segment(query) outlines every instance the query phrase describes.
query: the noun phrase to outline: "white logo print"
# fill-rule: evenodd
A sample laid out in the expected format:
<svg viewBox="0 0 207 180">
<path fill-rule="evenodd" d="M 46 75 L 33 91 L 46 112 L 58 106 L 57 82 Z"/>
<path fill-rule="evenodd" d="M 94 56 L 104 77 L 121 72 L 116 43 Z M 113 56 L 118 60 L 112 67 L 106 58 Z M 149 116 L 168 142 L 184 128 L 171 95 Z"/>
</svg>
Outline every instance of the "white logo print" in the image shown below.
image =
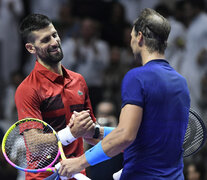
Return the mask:
<svg viewBox="0 0 207 180">
<path fill-rule="evenodd" d="M 83 92 L 79 90 L 78 89 L 78 93 L 79 95 L 83 95 Z"/>
</svg>

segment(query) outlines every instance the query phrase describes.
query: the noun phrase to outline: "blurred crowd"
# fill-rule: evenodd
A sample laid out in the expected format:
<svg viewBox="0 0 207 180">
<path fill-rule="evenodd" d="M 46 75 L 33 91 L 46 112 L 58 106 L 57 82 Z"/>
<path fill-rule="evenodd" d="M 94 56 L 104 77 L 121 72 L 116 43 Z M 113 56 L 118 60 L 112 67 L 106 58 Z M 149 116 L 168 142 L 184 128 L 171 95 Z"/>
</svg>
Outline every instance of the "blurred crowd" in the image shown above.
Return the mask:
<svg viewBox="0 0 207 180">
<path fill-rule="evenodd" d="M 47 15 L 51 19 L 52 19 L 62 41 L 62 47 L 64 55 L 62 63 L 66 68 L 79 73 L 83 75 L 87 83 L 93 108 L 98 121 L 102 125 L 117 126 L 121 102 L 121 98 L 120 94 L 122 78 L 128 70 L 134 67 L 141 66 L 140 58 L 135 59 L 130 48 L 131 29 L 134 21 L 141 10 L 146 7 L 153 8 L 169 20 L 171 24 L 171 32 L 168 41 L 168 47 L 166 51 L 166 58 L 173 67 L 182 75 L 187 79 L 188 84 L 191 96 L 191 108 L 195 110 L 204 120 L 206 124 L 207 118 L 207 0 L 173 0 L 169 1 L 165 0 L 0 0 L 0 139 L 5 132 L 17 119 L 17 115 L 14 100 L 15 91 L 17 87 L 33 68 L 35 63 L 35 57 L 32 56 L 25 50 L 23 42 L 19 34 L 18 29 L 19 24 L 23 17 L 30 13 L 39 13 Z M 185 165 L 184 172 L 187 180 L 207 180 L 207 144 L 203 149 L 195 155 L 185 159 Z M 107 172 L 111 175 L 113 169 L 114 172 L 119 170 L 122 159 L 121 157 L 116 157 L 111 166 L 106 163 L 101 166 L 91 168 L 88 172 L 96 180 L 105 177 Z M 0 171 L 0 176 L 4 179 L 17 179 L 15 170 L 11 169 L 4 161 L 1 154 Z M 102 170 L 109 168 L 106 172 Z M 20 180 L 22 176 L 18 176 Z M 109 176 L 106 180 L 110 180 Z"/>
</svg>

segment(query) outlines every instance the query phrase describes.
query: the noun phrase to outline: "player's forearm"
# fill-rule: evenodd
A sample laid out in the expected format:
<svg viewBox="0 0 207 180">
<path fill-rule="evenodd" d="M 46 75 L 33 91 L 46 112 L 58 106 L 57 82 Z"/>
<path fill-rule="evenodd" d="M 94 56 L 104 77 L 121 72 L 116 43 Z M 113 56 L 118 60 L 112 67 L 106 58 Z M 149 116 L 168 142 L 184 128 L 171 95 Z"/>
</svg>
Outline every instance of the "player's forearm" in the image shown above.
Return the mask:
<svg viewBox="0 0 207 180">
<path fill-rule="evenodd" d="M 94 145 L 98 143 L 99 141 L 103 139 L 115 129 L 114 127 L 109 127 L 103 126 L 105 127 L 101 127 L 99 128 L 100 132 L 99 135 L 97 139 L 93 138 L 84 138 L 85 141 L 89 144 Z"/>
<path fill-rule="evenodd" d="M 24 136 L 26 141 L 27 146 L 31 148 L 29 149 L 31 153 L 39 151 L 40 152 L 41 152 L 43 148 L 44 149 L 46 144 L 48 145 L 46 146 L 51 146 L 55 144 L 57 144 L 57 140 L 54 135 L 55 134 L 49 133 L 44 133 L 40 130 L 36 129 L 32 129 L 24 132 Z"/>
<path fill-rule="evenodd" d="M 110 133 L 101 141 L 92 148 L 85 152 L 85 155 L 86 159 L 90 165 L 94 165 L 106 160 L 118 154 L 123 150 L 129 146 L 135 139 L 142 119 L 142 113 L 143 111 L 141 107 L 134 105 L 127 104 L 127 105 L 123 107 L 121 111 L 119 124 L 117 128 L 115 129 Z"/>
<path fill-rule="evenodd" d="M 46 143 L 50 144 L 51 143 L 56 143 L 57 139 L 55 137 L 52 133 L 44 133 L 40 130 L 36 129 L 30 129 L 32 130 L 25 131 L 24 134 L 26 141 L 31 143 L 34 145 L 39 145 L 43 143 L 45 144 Z"/>
<path fill-rule="evenodd" d="M 131 136 L 125 128 L 121 128 L 119 127 L 114 130 L 101 141 L 93 147 L 87 151 L 85 153 L 85 159 L 88 163 L 88 164 L 93 165 L 97 164 L 101 162 L 109 159 L 114 156 L 118 154 L 124 149 L 130 145 L 134 140 L 133 136 Z M 84 164 L 87 164 L 84 160 L 83 160 Z M 81 158 L 84 159 L 83 157 Z"/>
<path fill-rule="evenodd" d="M 104 138 L 104 127 L 100 127 L 100 133 L 97 139 L 90 137 L 92 138 L 89 138 L 85 137 L 84 140 L 89 144 L 94 145 L 98 143 L 98 142 Z"/>
<path fill-rule="evenodd" d="M 107 137 L 103 139 L 102 143 L 101 143 L 103 150 L 107 156 L 112 157 L 118 154 L 124 150 L 126 148 L 134 141 L 134 138 L 125 130 L 127 129 L 117 127 L 115 130 L 110 133 Z"/>
</svg>

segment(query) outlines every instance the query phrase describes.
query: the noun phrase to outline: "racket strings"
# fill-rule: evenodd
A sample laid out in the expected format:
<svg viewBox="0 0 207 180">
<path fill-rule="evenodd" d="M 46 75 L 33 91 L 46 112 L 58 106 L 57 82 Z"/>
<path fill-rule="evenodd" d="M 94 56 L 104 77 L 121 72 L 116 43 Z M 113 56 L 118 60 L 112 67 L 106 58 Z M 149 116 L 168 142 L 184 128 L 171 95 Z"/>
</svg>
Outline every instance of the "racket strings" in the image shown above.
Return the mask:
<svg viewBox="0 0 207 180">
<path fill-rule="evenodd" d="M 26 160 L 25 162 L 26 156 L 26 147 L 25 145 L 23 136 L 19 134 L 19 130 L 16 128 L 12 130 L 8 136 L 5 145 L 5 152 L 7 156 L 13 163 L 22 167 L 24 166 L 25 168 Z"/>
<path fill-rule="evenodd" d="M 189 116 L 189 120 L 188 125 L 185 136 L 183 146 L 184 152 L 183 156 L 186 157 L 193 154 L 199 150 L 203 143 L 205 139 L 205 135 L 203 123 L 201 122 L 202 120 L 197 117 L 194 113 L 190 112 Z"/>
<path fill-rule="evenodd" d="M 27 169 L 41 169 L 46 167 L 50 165 L 54 161 L 58 154 L 58 140 L 57 138 L 51 129 L 47 126 L 43 126 L 42 122 L 40 127 L 40 123 L 34 122 L 36 123 L 30 123 L 30 130 L 26 130 L 21 133 L 24 128 L 25 123 L 27 127 L 29 122 L 26 122 L 22 124 L 21 124 L 13 129 L 9 134 L 7 138 L 7 140 L 5 144 L 5 151 L 7 155 L 8 158 L 16 165 L 22 168 Z"/>
</svg>

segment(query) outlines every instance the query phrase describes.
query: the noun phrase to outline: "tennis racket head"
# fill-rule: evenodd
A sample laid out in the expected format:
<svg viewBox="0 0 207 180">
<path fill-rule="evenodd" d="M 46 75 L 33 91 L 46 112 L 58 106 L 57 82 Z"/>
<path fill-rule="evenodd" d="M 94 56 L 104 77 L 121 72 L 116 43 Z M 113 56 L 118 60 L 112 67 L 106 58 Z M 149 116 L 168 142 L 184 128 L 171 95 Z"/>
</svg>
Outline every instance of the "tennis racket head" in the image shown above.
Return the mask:
<svg viewBox="0 0 207 180">
<path fill-rule="evenodd" d="M 31 118 L 27 118 L 19 121 L 12 125 L 5 134 L 2 143 L 2 151 L 5 158 L 11 165 L 20 170 L 27 172 L 33 172 L 56 171 L 52 166 L 57 160 L 60 154 L 59 145 L 59 140 L 57 135 L 53 128 L 45 122 L 38 119 Z"/>
<path fill-rule="evenodd" d="M 184 151 L 183 153 L 183 157 L 187 157 L 196 153 L 202 148 L 205 143 L 207 135 L 206 137 L 206 131 L 207 131 L 204 123 L 200 116 L 194 111 L 191 108 L 189 112 L 189 117 L 188 124 L 184 139 L 183 146 Z"/>
</svg>

